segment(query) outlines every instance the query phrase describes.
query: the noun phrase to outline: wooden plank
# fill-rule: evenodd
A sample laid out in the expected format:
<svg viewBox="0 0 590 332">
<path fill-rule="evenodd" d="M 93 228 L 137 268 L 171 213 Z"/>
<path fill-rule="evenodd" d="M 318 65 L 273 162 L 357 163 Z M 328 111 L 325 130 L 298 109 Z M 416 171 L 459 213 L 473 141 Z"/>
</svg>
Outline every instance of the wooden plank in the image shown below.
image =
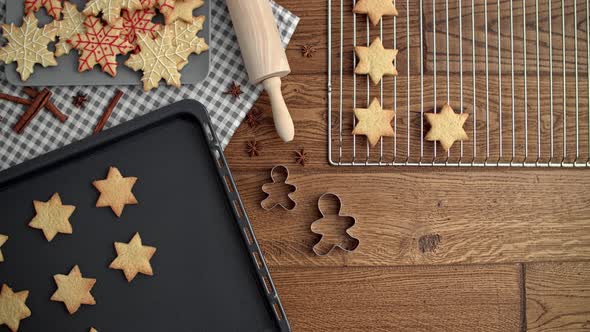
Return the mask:
<svg viewBox="0 0 590 332">
<path fill-rule="evenodd" d="M 531 264 L 526 266 L 526 314 L 528 331 L 578 331 L 590 329 L 590 262 L 565 263 L 551 263 Z"/>
<path fill-rule="evenodd" d="M 287 54 L 294 74 L 312 74 L 327 73 L 328 51 L 327 1 L 315 1 L 309 2 L 304 5 L 300 5 L 297 0 L 287 0 L 279 2 L 301 18 L 297 31 L 287 49 Z M 353 68 L 354 52 L 353 26 L 354 18 L 352 11 L 353 5 L 352 0 L 344 0 L 342 8 L 342 33 L 340 29 L 340 1 L 333 1 L 332 8 L 333 21 L 332 26 L 332 69 L 337 72 L 340 67 L 340 58 L 343 62 L 343 69 Z M 420 38 L 418 21 L 411 19 L 410 24 L 410 33 L 406 34 L 406 14 L 405 3 L 399 3 L 398 8 L 403 15 L 396 19 L 396 45 L 399 51 L 397 62 L 405 64 L 409 53 L 415 59 L 419 54 L 419 44 Z M 393 49 L 394 33 L 393 35 L 394 19 L 387 16 L 384 20 L 382 39 L 384 44 Z M 356 15 L 357 33 L 356 45 L 363 45 L 367 43 L 366 31 L 367 15 Z M 317 51 L 312 59 L 304 58 L 301 53 L 302 45 L 314 45 Z M 369 25 L 369 41 L 380 35 L 381 26 L 375 26 Z M 410 70 L 414 75 L 419 73 L 420 63 L 416 60 L 411 62 Z M 411 5 L 409 17 L 414 18 L 419 16 L 419 8 Z M 400 74 L 406 74 L 408 66 L 399 66 Z M 343 49 L 340 53 L 340 39 L 342 35 Z M 409 37 L 411 46 L 409 51 L 406 44 Z"/>
<path fill-rule="evenodd" d="M 298 0 L 282 0 L 281 4 L 300 17 L 301 21 L 297 31 L 287 49 L 293 72 L 297 74 L 315 74 L 327 72 L 327 14 L 328 10 L 326 1 L 307 2 L 304 6 L 298 4 Z M 418 74 L 420 67 L 420 40 L 419 11 L 418 2 L 412 2 L 409 8 L 410 19 L 409 36 L 411 44 L 409 52 L 406 46 L 406 4 L 402 1 L 397 4 L 400 15 L 396 19 L 396 45 L 399 51 L 398 66 L 401 76 L 407 72 L 407 55 L 411 55 L 410 69 L 412 74 Z M 587 73 L 586 8 L 585 0 L 578 0 L 577 24 L 574 23 L 573 1 L 566 1 L 564 9 L 565 16 L 566 72 L 568 76 L 573 75 L 575 67 L 574 48 L 574 29 L 578 28 L 578 52 L 580 73 L 582 77 Z M 332 29 L 333 70 L 338 71 L 341 56 L 345 70 L 353 67 L 354 52 L 352 0 L 344 0 L 342 11 L 344 20 L 342 33 L 343 47 L 342 56 L 340 52 L 340 1 L 333 1 L 332 12 L 333 16 Z M 551 68 L 549 58 L 549 31 L 548 0 L 540 0 L 539 5 L 539 66 L 542 74 L 546 76 Z M 521 75 L 524 63 L 524 37 L 522 19 L 523 10 L 521 2 L 513 2 L 514 53 L 515 75 Z M 484 0 L 477 0 L 474 7 L 475 19 L 475 38 L 476 70 L 482 74 L 485 69 L 485 49 Z M 425 2 L 423 9 L 423 31 L 424 67 L 427 73 L 433 70 L 434 35 L 432 2 Z M 449 2 L 449 28 L 450 70 L 454 73 L 459 73 L 459 29 L 458 2 Z M 557 1 L 552 1 L 552 12 L 553 73 L 560 76 L 562 69 L 562 53 L 561 4 Z M 490 74 L 496 74 L 498 70 L 498 42 L 497 38 L 498 24 L 496 0 L 488 3 L 488 46 Z M 510 25 L 509 18 L 510 0 L 502 0 L 500 4 L 501 8 L 501 40 L 500 49 L 504 74 L 509 74 L 511 62 Z M 527 70 L 532 73 L 536 68 L 536 43 L 535 2 L 526 2 Z M 443 72 L 446 67 L 446 40 L 445 7 L 442 1 L 436 5 L 436 24 L 438 71 Z M 464 70 L 470 70 L 472 52 L 471 1 L 463 1 L 463 44 Z M 367 28 L 365 15 L 357 15 L 357 45 L 365 44 Z M 393 30 L 394 22 L 392 18 L 385 18 L 383 26 L 383 38 L 385 45 L 393 46 Z M 311 60 L 301 56 L 301 45 L 316 45 L 317 52 Z M 369 24 L 370 40 L 381 35 L 380 26 L 374 27 Z"/>
<path fill-rule="evenodd" d="M 297 186 L 297 191 L 292 196 L 298 205 L 293 211 L 272 210 L 264 212 L 259 203 L 266 197 L 260 187 L 271 180 L 269 172 L 234 172 L 239 190 L 268 263 L 272 266 L 376 266 L 529 262 L 546 261 L 573 261 L 590 259 L 590 197 L 586 194 L 590 179 L 580 170 L 523 170 L 495 170 L 468 172 L 459 170 L 416 172 L 411 170 L 386 172 L 354 171 L 304 172 L 292 167 L 289 181 Z M 334 252 L 326 257 L 316 257 L 311 250 L 320 237 L 310 231 L 310 224 L 321 217 L 317 207 L 318 197 L 327 191 L 340 195 L 343 201 L 342 214 L 355 216 L 358 222 L 348 232 L 361 242 L 353 253 Z"/>
<path fill-rule="evenodd" d="M 472 62 L 472 45 L 475 40 L 475 51 L 476 69 L 480 74 L 485 71 L 486 32 L 485 27 L 485 11 L 487 2 L 488 28 L 488 49 L 490 74 L 498 73 L 498 29 L 500 29 L 500 54 L 502 61 L 502 73 L 510 74 L 511 66 L 510 18 L 510 2 L 513 4 L 514 67 L 516 75 L 522 75 L 524 67 L 524 54 L 523 1 L 500 0 L 500 18 L 498 18 L 497 1 L 476 0 L 473 10 L 475 21 L 475 35 L 472 34 L 471 18 L 472 12 L 471 1 L 463 1 L 462 11 L 463 17 L 463 32 L 460 36 L 459 24 L 458 2 L 449 2 L 449 58 L 451 71 L 457 74 L 460 70 L 459 45 L 461 35 L 463 37 L 464 61 Z M 573 75 L 575 71 L 575 37 L 574 30 L 578 29 L 578 64 L 580 75 L 587 75 L 588 68 L 586 23 L 587 19 L 586 0 L 577 0 L 577 17 L 574 16 L 574 1 L 564 2 L 565 34 L 562 30 L 561 2 L 552 0 L 551 37 L 553 52 L 553 62 L 549 61 L 550 52 L 549 43 L 549 0 L 526 1 L 526 43 L 527 71 L 532 72 L 536 71 L 536 3 L 538 3 L 539 53 L 539 67 L 543 76 L 547 76 L 551 69 L 552 63 L 554 75 L 559 75 L 563 72 L 562 59 L 562 36 L 565 36 L 566 75 Z M 436 50 L 438 65 L 437 70 L 443 72 L 446 68 L 446 10 L 444 2 L 429 2 L 424 6 L 426 70 L 434 71 L 434 36 L 436 36 Z M 436 24 L 433 20 L 433 13 L 436 13 Z M 436 3 L 436 12 L 432 7 Z"/>
<path fill-rule="evenodd" d="M 280 0 L 279 3 L 300 18 L 296 32 L 293 36 L 291 41 L 287 47 L 287 54 L 293 74 L 327 74 L 327 1 L 310 1 L 302 5 L 299 0 Z M 307 58 L 302 55 L 301 48 L 304 45 L 312 45 L 316 47 L 316 52 L 312 58 Z"/>
<path fill-rule="evenodd" d="M 287 314 L 294 331 L 458 331 L 518 331 L 520 320 L 519 276 L 516 266 L 512 265 L 496 266 L 385 268 L 273 268 L 271 272 Z"/>
<path fill-rule="evenodd" d="M 263 118 L 259 128 L 253 129 L 243 123 L 225 151 L 233 170 L 243 170 L 264 169 L 278 163 L 294 164 L 294 150 L 303 147 L 310 152 L 310 161 L 307 168 L 328 168 L 327 135 L 327 78 L 323 75 L 291 75 L 285 79 L 283 91 L 295 122 L 296 133 L 295 142 L 285 144 L 279 139 L 274 129 L 268 97 L 264 94 L 254 107 L 263 112 Z M 480 76 L 476 81 L 476 95 L 477 161 L 485 160 L 487 151 L 486 128 L 490 127 L 490 139 L 489 160 L 494 161 L 500 159 L 499 122 L 500 109 L 502 116 L 502 135 L 503 161 L 510 161 L 512 153 L 512 106 L 510 85 L 504 80 L 502 92 L 502 108 L 499 107 L 498 81 L 496 77 L 490 78 L 488 88 L 490 104 L 485 104 L 486 81 Z M 407 154 L 407 125 L 410 124 L 410 154 L 415 161 L 420 155 L 421 122 L 420 77 L 411 76 L 410 81 L 410 93 L 408 99 L 406 78 L 400 77 L 397 81 L 397 137 L 384 139 L 384 161 L 392 161 L 395 153 L 399 160 L 404 160 Z M 522 79 L 517 79 L 515 85 L 514 107 L 515 117 L 515 161 L 525 160 L 525 119 L 528 135 L 529 161 L 536 161 L 538 152 L 536 88 L 529 86 L 527 104 L 528 116 L 525 118 L 524 84 Z M 342 121 L 343 127 L 343 161 L 351 161 L 353 154 L 353 90 L 350 84 L 343 85 Z M 541 161 L 550 160 L 551 126 L 550 99 L 546 91 L 551 88 L 547 81 L 541 83 Z M 575 86 L 570 83 L 567 87 L 566 112 L 567 127 L 566 138 L 567 161 L 573 161 L 576 156 Z M 588 160 L 588 92 L 580 90 L 579 97 L 579 160 Z M 463 97 L 465 111 L 471 115 L 465 127 L 471 138 L 464 145 L 464 160 L 473 160 L 474 124 L 472 78 L 466 78 Z M 554 160 L 560 160 L 563 155 L 563 113 L 562 98 L 555 94 L 553 115 Z M 332 125 L 333 160 L 339 160 L 339 99 L 337 95 L 333 97 Z M 424 80 L 424 112 L 432 111 L 434 104 L 434 78 L 428 75 Z M 458 110 L 461 104 L 459 81 L 454 75 L 451 80 L 451 105 Z M 245 149 L 246 141 L 257 138 L 263 148 L 260 157 L 250 158 Z M 437 103 L 440 107 L 446 100 L 446 81 L 438 76 L 437 83 Z M 355 145 L 357 160 L 366 160 L 366 145 L 364 137 L 357 137 Z M 427 141 L 424 145 L 424 155 L 428 162 L 433 157 L 433 143 Z M 357 94 L 357 107 L 366 104 L 366 91 L 358 89 Z M 389 94 L 384 97 L 384 107 L 393 109 L 393 96 Z M 370 151 L 371 160 L 379 161 L 380 145 Z M 451 160 L 458 160 L 460 150 L 459 144 L 451 150 Z M 393 91 L 393 82 L 388 80 L 383 91 Z M 447 157 L 439 151 L 437 155 L 442 162 Z M 490 123 L 486 125 L 488 106 Z M 370 96 L 379 96 L 373 89 Z M 554 89 L 561 90 L 561 86 L 555 84 Z M 410 100 L 409 117 L 407 104 Z"/>
</svg>

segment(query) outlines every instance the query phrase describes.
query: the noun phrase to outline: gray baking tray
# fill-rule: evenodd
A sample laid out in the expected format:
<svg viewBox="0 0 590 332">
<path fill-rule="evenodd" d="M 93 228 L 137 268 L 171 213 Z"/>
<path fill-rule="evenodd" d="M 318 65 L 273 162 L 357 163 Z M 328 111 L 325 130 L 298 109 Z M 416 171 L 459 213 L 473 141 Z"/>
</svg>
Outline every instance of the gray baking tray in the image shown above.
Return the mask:
<svg viewBox="0 0 590 332">
<path fill-rule="evenodd" d="M 76 50 L 72 50 L 68 55 L 57 58 L 58 66 L 44 68 L 40 65 L 35 65 L 35 71 L 27 81 L 23 82 L 17 72 L 15 63 L 5 65 L 6 78 L 11 84 L 19 86 L 55 86 L 106 85 L 141 85 L 142 71 L 136 72 L 122 64 L 130 55 L 118 56 L 117 59 L 119 64 L 115 78 L 101 71 L 100 66 L 95 66 L 93 70 L 81 73 L 77 71 L 78 63 L 78 56 Z M 189 62 L 181 71 L 181 78 L 182 84 L 196 84 L 205 79 L 208 75 L 210 63 L 210 50 L 199 55 L 193 54 L 189 57 Z M 22 24 L 25 0 L 7 0 L 6 5 L 6 14 L 5 19 L 6 23 Z M 210 46 L 210 21 L 211 17 L 210 0 L 205 0 L 203 6 L 195 11 L 193 15 L 205 15 L 206 19 L 202 30 L 198 35 L 204 38 Z M 45 9 L 41 9 L 37 14 L 40 24 L 48 24 L 52 19 L 46 14 Z M 77 4 L 81 11 L 84 7 L 85 0 L 72 0 L 71 2 Z M 157 20 L 160 24 L 162 20 Z"/>
<path fill-rule="evenodd" d="M 99 331 L 289 331 L 289 325 L 224 157 L 210 126 L 209 118 L 203 106 L 196 101 L 183 101 L 68 146 L 0 173 L 0 233 L 10 236 L 2 248 L 5 260 L 0 266 L 0 284 L 6 283 L 15 290 L 31 290 L 26 303 L 32 311 L 32 316 L 21 321 L 20 331 L 48 331 L 73 332 L 88 331 L 92 325 Z M 108 208 L 95 208 L 99 194 L 91 184 L 93 180 L 105 178 L 110 165 L 118 167 L 124 176 L 136 176 L 138 180 L 133 190 L 140 204 L 126 207 L 120 219 Z M 158 247 L 151 261 L 155 276 L 139 275 L 129 284 L 121 271 L 107 268 L 116 255 L 112 242 L 128 242 L 136 231 L 140 233 L 144 244 Z M 76 209 L 70 219 L 73 229 L 72 235 L 58 234 L 51 242 L 47 242 L 41 231 L 27 226 L 34 214 L 33 200 L 47 201 L 54 192 L 59 192 L 64 204 L 75 205 Z M 84 305 L 73 316 L 68 313 L 63 303 L 49 300 L 56 287 L 53 274 L 67 274 L 76 263 L 84 276 L 98 279 L 92 291 L 97 305 Z"/>
</svg>

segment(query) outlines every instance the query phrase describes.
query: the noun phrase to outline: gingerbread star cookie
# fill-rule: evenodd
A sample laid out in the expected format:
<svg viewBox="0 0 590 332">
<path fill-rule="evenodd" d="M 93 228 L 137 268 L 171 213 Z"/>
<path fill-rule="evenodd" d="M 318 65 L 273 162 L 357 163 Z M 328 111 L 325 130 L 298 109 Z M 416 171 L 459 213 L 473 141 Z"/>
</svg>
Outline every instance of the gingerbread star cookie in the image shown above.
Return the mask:
<svg viewBox="0 0 590 332">
<path fill-rule="evenodd" d="M 132 191 L 132 189 L 137 180 L 137 177 L 123 177 L 120 172 L 116 167 L 110 167 L 108 174 L 106 179 L 93 182 L 94 187 L 100 192 L 100 196 L 96 204 L 96 207 L 110 207 L 117 216 L 120 217 L 124 209 L 125 205 L 139 204 Z"/>
<path fill-rule="evenodd" d="M 359 14 L 367 14 L 370 20 L 373 25 L 377 25 L 379 23 L 383 16 L 397 16 L 398 12 L 392 0 L 359 0 L 353 9 L 353 12 Z"/>
<path fill-rule="evenodd" d="M 179 71 L 188 61 L 188 57 L 192 52 L 191 46 L 183 44 L 179 45 L 174 45 L 171 34 L 165 34 L 161 31 L 155 39 L 151 39 L 148 34 L 139 33 L 138 36 L 139 53 L 131 55 L 129 59 L 124 64 L 136 71 L 143 70 L 143 75 L 142 79 L 145 91 L 148 91 L 158 86 L 160 80 L 164 79 L 168 84 L 177 87 L 181 87 L 181 75 Z"/>
<path fill-rule="evenodd" d="M 90 291 L 96 283 L 96 279 L 82 277 L 78 264 L 72 268 L 72 269 L 68 275 L 57 274 L 53 276 L 58 288 L 52 296 L 50 300 L 64 303 L 69 313 L 74 314 L 80 308 L 82 304 L 91 305 L 96 304 L 94 297 L 91 295 Z"/>
<path fill-rule="evenodd" d="M 172 23 L 179 19 L 183 21 L 188 23 L 192 23 L 193 19 L 193 11 L 198 8 L 204 4 L 204 0 L 176 0 L 174 4 L 173 10 L 168 13 L 163 13 L 165 17 L 165 22 L 167 25 Z"/>
<path fill-rule="evenodd" d="M 24 5 L 25 9 L 25 15 L 37 12 L 43 7 L 46 9 L 48 15 L 52 16 L 56 20 L 60 18 L 62 11 L 62 7 L 61 0 L 26 0 Z"/>
<path fill-rule="evenodd" d="M 73 230 L 69 220 L 75 209 L 75 206 L 69 205 L 63 205 L 60 197 L 58 193 L 55 193 L 48 202 L 34 201 L 33 203 L 36 211 L 36 215 L 29 224 L 30 227 L 42 230 L 48 242 L 49 242 L 59 233 L 68 234 L 72 234 Z"/>
<path fill-rule="evenodd" d="M 26 81 L 34 71 L 35 64 L 40 64 L 44 67 L 55 66 L 57 65 L 53 52 L 48 50 L 48 44 L 55 40 L 57 29 L 52 26 L 45 26 L 42 28 L 38 28 L 38 21 L 34 14 L 31 13 L 24 17 L 22 26 L 18 27 L 13 24 L 2 24 L 3 35 L 8 40 L 8 44 L 0 49 L 0 61 L 9 64 L 13 62 L 17 62 L 17 71 L 20 75 L 22 80 Z"/>
<path fill-rule="evenodd" d="M 177 21 L 165 27 L 164 34 L 172 39 L 174 46 L 181 46 L 190 48 L 192 53 L 199 54 L 209 49 L 204 38 L 197 37 L 197 33 L 202 30 L 205 19 L 205 16 L 199 16 L 191 23 L 187 23 L 183 21 Z"/>
<path fill-rule="evenodd" d="M 120 17 L 121 10 L 125 9 L 132 10 L 137 10 L 142 9 L 142 5 L 140 0 L 91 0 L 86 3 L 86 6 L 83 13 L 88 16 L 97 16 L 102 12 L 102 17 L 105 21 L 111 25 L 115 25 Z"/>
<path fill-rule="evenodd" d="M 128 282 L 131 282 L 136 276 L 139 273 L 151 276 L 154 274 L 150 262 L 152 257 L 156 251 L 156 247 L 146 246 L 143 245 L 139 233 L 136 233 L 129 243 L 125 243 L 115 242 L 114 245 L 118 256 L 112 262 L 109 267 L 112 269 L 118 269 L 123 271 Z"/>
<path fill-rule="evenodd" d="M 1 234 L 0 235 L 0 249 L 8 239 L 8 236 Z M 0 262 L 3 262 L 4 260 L 4 258 L 1 249 L 0 251 Z"/>
<path fill-rule="evenodd" d="M 378 37 L 371 43 L 370 47 L 356 46 L 355 51 L 359 59 L 359 62 L 355 70 L 355 74 L 368 74 L 375 86 L 379 83 L 384 76 L 395 76 L 398 74 L 397 70 L 393 64 L 398 52 L 398 49 L 385 49 L 380 38 Z"/>
<path fill-rule="evenodd" d="M 118 63 L 116 57 L 120 54 L 126 54 L 136 48 L 125 39 L 121 37 L 122 30 L 122 19 L 117 20 L 113 25 L 102 26 L 100 19 L 91 16 L 87 18 L 84 24 L 86 31 L 85 33 L 79 33 L 75 35 L 67 42 L 80 51 L 78 70 L 82 72 L 90 70 L 97 64 L 101 66 L 103 71 L 114 77 L 116 76 Z"/>
<path fill-rule="evenodd" d="M 72 48 L 71 44 L 66 41 L 76 34 L 85 32 L 85 28 L 84 23 L 86 19 L 86 15 L 79 11 L 76 5 L 75 5 L 67 1 L 64 4 L 63 12 L 64 16 L 62 20 L 57 21 L 53 21 L 50 25 L 54 26 L 57 30 L 57 36 L 60 38 L 56 45 L 55 57 L 59 57 L 68 54 Z"/>
<path fill-rule="evenodd" d="M 30 316 L 31 312 L 25 303 L 29 294 L 28 290 L 21 291 L 15 293 L 7 284 L 3 284 L 0 293 L 0 326 L 5 325 L 13 332 L 17 332 L 20 324 L 20 321 Z"/>
<path fill-rule="evenodd" d="M 354 110 L 355 116 L 359 120 L 352 133 L 355 135 L 365 135 L 367 138 L 371 146 L 375 146 L 381 137 L 385 136 L 389 137 L 394 135 L 393 127 L 390 125 L 395 116 L 395 111 L 391 110 L 383 110 L 377 98 L 375 98 L 367 109 L 358 108 Z"/>
<path fill-rule="evenodd" d="M 425 114 L 427 120 L 431 127 L 425 138 L 429 141 L 439 141 L 444 150 L 448 151 L 454 143 L 456 141 L 468 140 L 468 136 L 463 127 L 463 126 L 470 115 L 465 113 L 461 114 L 456 114 L 449 104 L 445 104 L 440 112 L 436 114 L 430 113 Z"/>
</svg>

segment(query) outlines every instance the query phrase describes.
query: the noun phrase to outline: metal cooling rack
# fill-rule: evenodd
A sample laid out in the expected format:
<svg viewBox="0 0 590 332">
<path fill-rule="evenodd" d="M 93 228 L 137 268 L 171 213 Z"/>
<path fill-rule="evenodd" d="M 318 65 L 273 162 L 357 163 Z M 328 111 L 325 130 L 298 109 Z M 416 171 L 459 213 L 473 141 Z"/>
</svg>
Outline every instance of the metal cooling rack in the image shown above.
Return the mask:
<svg viewBox="0 0 590 332">
<path fill-rule="evenodd" d="M 520 1 L 486 0 L 396 0 L 399 16 L 384 18 L 377 27 L 373 27 L 366 16 L 351 13 L 356 0 L 328 0 L 328 143 L 330 164 L 341 166 L 500 166 L 529 167 L 590 167 L 590 77 L 588 66 L 590 59 L 590 7 L 589 0 L 524 0 Z M 447 154 L 435 143 L 423 140 L 427 130 L 424 113 L 435 112 L 447 102 L 458 112 L 468 112 L 470 116 L 465 128 L 470 137 L 468 141 L 456 143 Z M 395 64 L 399 72 L 398 77 L 385 79 L 377 86 L 373 86 L 365 75 L 354 75 L 357 60 L 353 50 L 356 45 L 369 45 L 376 36 L 381 37 L 386 48 L 401 49 Z M 353 111 L 355 107 L 366 107 L 374 97 L 379 98 L 384 108 L 397 110 L 393 124 L 396 136 L 384 138 L 374 147 L 370 147 L 364 137 L 350 134 L 356 122 Z"/>
</svg>

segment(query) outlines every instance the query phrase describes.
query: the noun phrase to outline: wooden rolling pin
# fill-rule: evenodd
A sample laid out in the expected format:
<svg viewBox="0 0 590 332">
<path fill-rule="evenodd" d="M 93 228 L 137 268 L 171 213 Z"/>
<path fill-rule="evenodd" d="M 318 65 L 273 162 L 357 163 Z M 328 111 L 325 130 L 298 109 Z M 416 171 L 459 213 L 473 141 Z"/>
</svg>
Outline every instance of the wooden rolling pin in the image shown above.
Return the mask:
<svg viewBox="0 0 590 332">
<path fill-rule="evenodd" d="M 292 119 L 284 100 L 281 89 L 281 78 L 290 73 L 290 67 L 280 38 L 278 29 L 268 0 L 226 0 L 240 47 L 242 55 L 250 80 L 254 84 L 262 83 L 271 100 L 274 121 L 278 136 L 286 142 L 292 141 L 294 137 L 294 127 Z"/>
</svg>

